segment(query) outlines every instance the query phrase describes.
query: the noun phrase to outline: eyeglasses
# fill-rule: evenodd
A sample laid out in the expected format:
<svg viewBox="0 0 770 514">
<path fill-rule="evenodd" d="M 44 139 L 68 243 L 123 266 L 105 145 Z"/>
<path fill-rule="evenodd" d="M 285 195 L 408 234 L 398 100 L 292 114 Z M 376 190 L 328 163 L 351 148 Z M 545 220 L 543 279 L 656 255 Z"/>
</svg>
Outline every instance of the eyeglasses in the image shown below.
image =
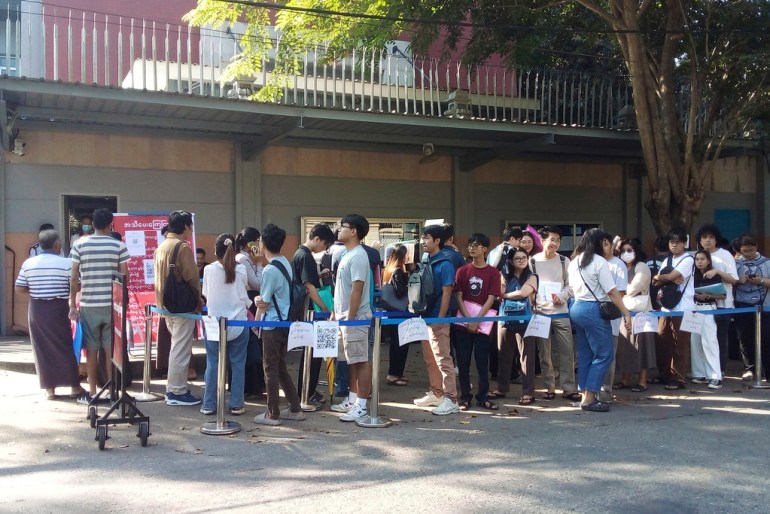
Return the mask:
<svg viewBox="0 0 770 514">
<path fill-rule="evenodd" d="M 467 248 L 476 249 L 483 246 L 484 245 L 482 245 L 478 243 L 469 243 Z"/>
<path fill-rule="evenodd" d="M 527 261 L 527 257 L 515 257 L 513 260 L 517 262 L 525 262 Z"/>
<path fill-rule="evenodd" d="M 341 226 L 340 224 L 340 229 L 345 228 L 349 229 L 353 229 L 353 227 L 349 225 L 342 224 Z"/>
</svg>

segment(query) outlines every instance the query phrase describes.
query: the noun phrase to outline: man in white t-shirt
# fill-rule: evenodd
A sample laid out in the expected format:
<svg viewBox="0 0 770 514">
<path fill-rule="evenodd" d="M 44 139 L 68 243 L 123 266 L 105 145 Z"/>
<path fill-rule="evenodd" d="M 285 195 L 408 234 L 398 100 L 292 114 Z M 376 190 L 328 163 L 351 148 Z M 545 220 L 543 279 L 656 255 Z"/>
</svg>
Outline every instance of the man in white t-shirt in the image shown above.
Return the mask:
<svg viewBox="0 0 770 514">
<path fill-rule="evenodd" d="M 538 312 L 545 314 L 568 314 L 568 301 L 572 293 L 568 280 L 569 259 L 557 253 L 561 242 L 561 230 L 555 226 L 545 226 L 538 231 L 543 241 L 543 252 L 537 254 L 530 259 L 530 267 L 539 280 L 536 302 Z M 575 369 L 574 346 L 570 318 L 553 318 L 551 322 L 550 335 L 548 339 L 536 337 L 545 386 L 547 387 L 546 399 L 554 398 L 557 377 L 559 380 L 563 398 L 572 401 L 580 401 L 575 380 Z"/>
<path fill-rule="evenodd" d="M 686 385 L 685 377 L 690 367 L 690 333 L 679 330 L 682 320 L 682 316 L 660 317 L 656 349 L 658 369 L 662 380 L 667 382 L 666 390 L 684 389 Z M 660 272 L 653 277 L 653 285 L 664 286 L 669 283 L 677 284 L 677 290 L 682 293 L 679 303 L 672 308 L 661 307 L 663 312 L 695 310 L 693 276 L 694 262 L 693 257 L 685 252 L 687 237 L 686 230 L 677 227 L 669 232 L 669 244 L 670 256 L 664 260 Z"/>
<path fill-rule="evenodd" d="M 371 320 L 372 312 L 368 297 L 372 275 L 367 254 L 361 244 L 369 230 L 368 220 L 357 214 L 350 214 L 341 219 L 338 240 L 345 245 L 346 252 L 340 260 L 336 275 L 333 319 L 340 321 L 352 320 Z M 341 326 L 339 347 L 341 356 L 348 362 L 349 376 L 349 396 L 342 402 L 332 406 L 332 411 L 343 413 L 339 420 L 347 422 L 355 421 L 368 415 L 367 400 L 371 390 L 372 372 L 368 357 L 368 340 L 369 324 L 362 326 Z"/>
<path fill-rule="evenodd" d="M 710 253 L 713 269 L 705 273 L 704 277 L 708 279 L 718 275 L 721 279 L 726 289 L 726 298 L 722 300 L 717 300 L 717 309 L 734 309 L 733 285 L 738 283 L 737 265 L 734 256 L 728 251 L 718 246 L 723 236 L 715 224 L 707 224 L 700 227 L 696 233 L 695 239 L 703 249 Z M 719 345 L 720 361 L 721 370 L 724 375 L 728 354 L 728 331 L 731 315 L 714 315 L 717 328 L 717 337 Z"/>
</svg>

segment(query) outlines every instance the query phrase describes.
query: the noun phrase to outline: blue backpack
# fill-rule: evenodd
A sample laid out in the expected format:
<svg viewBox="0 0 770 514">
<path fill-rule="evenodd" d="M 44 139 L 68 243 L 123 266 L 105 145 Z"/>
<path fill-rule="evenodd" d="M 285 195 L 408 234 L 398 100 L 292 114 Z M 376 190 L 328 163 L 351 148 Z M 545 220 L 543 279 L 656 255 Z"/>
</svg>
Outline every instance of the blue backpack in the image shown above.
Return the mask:
<svg viewBox="0 0 770 514">
<path fill-rule="evenodd" d="M 501 315 L 506 316 L 532 316 L 532 307 L 530 299 L 525 299 L 504 299 L 501 304 Z M 504 322 L 504 326 L 510 329 L 525 330 L 528 324 L 528 320 L 512 320 Z M 517 291 L 521 289 L 521 285 L 516 277 L 512 276 L 508 282 L 506 288 L 505 293 L 509 293 Z"/>
</svg>

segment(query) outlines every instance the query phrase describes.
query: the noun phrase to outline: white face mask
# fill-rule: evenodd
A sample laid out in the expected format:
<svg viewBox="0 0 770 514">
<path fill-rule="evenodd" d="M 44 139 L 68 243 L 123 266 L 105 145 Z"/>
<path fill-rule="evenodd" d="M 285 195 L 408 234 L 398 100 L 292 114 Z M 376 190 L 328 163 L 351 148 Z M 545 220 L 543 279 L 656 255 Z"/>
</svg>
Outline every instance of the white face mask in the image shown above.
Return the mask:
<svg viewBox="0 0 770 514">
<path fill-rule="evenodd" d="M 634 261 L 635 257 L 635 252 L 631 251 L 628 251 L 621 253 L 620 258 L 623 262 L 628 263 L 630 263 Z"/>
</svg>

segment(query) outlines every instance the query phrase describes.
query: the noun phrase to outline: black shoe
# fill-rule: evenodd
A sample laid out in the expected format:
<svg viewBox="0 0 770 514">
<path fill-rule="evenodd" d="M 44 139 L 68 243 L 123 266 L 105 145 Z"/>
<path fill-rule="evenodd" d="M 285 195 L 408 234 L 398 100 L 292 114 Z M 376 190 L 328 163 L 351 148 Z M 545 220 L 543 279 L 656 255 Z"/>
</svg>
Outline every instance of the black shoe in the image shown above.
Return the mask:
<svg viewBox="0 0 770 514">
<path fill-rule="evenodd" d="M 598 400 L 594 400 L 594 401 L 590 403 L 585 405 L 581 405 L 581 409 L 584 411 L 601 412 L 608 412 L 610 409 L 610 404 L 606 402 L 602 402 Z"/>
</svg>

